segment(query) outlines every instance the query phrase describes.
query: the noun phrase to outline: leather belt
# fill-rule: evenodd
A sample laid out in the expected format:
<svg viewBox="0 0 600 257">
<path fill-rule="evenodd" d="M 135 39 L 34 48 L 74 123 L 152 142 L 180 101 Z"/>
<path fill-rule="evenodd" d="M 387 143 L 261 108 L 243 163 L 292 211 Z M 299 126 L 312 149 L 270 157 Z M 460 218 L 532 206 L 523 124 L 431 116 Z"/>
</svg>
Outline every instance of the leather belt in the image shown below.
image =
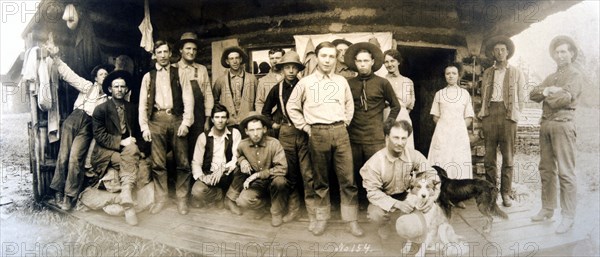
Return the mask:
<svg viewBox="0 0 600 257">
<path fill-rule="evenodd" d="M 172 115 L 172 110 L 171 108 L 167 109 L 163 109 L 156 107 L 153 108 L 154 112 L 164 112 L 168 115 Z"/>
</svg>

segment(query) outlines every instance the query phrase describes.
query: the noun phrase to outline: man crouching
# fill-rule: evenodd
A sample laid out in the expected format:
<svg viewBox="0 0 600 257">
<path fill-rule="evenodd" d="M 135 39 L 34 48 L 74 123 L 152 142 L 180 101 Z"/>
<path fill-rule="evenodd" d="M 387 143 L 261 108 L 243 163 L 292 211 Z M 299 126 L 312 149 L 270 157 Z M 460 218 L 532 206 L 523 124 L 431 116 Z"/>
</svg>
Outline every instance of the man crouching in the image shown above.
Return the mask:
<svg viewBox="0 0 600 257">
<path fill-rule="evenodd" d="M 282 224 L 283 213 L 286 208 L 285 200 L 288 194 L 288 188 L 285 176 L 287 172 L 287 162 L 284 150 L 279 141 L 266 135 L 269 122 L 268 118 L 255 112 L 251 112 L 241 123 L 240 126 L 246 133 L 249 137 L 241 141 L 238 147 L 238 162 L 241 172 L 237 172 L 232 186 L 239 185 L 243 181 L 243 189 L 236 201 L 237 205 L 243 208 L 255 209 L 255 218 L 259 220 L 262 216 L 262 208 L 265 206 L 266 202 L 263 198 L 270 195 L 271 203 L 272 226 L 278 227 Z"/>
<path fill-rule="evenodd" d="M 125 100 L 125 96 L 130 90 L 127 85 L 131 85 L 131 75 L 126 71 L 118 70 L 110 73 L 103 82 L 102 87 L 104 92 L 112 98 L 96 107 L 92 115 L 93 129 L 93 134 L 96 141 L 96 146 L 93 151 L 93 159 L 92 164 L 95 168 L 97 178 L 102 178 L 110 168 L 117 169 L 121 188 L 120 203 L 125 210 L 126 222 L 131 225 L 137 225 L 137 219 L 134 208 L 134 200 L 132 196 L 132 190 L 135 186 L 140 161 L 143 152 L 146 148 L 138 122 L 138 115 L 137 106 Z"/>
</svg>

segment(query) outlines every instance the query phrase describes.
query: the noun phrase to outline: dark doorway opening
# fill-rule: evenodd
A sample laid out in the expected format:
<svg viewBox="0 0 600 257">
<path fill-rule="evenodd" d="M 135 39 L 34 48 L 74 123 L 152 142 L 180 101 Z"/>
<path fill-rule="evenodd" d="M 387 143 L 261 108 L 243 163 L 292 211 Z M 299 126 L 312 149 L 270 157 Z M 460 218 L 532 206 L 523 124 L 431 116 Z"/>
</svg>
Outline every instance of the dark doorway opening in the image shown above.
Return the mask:
<svg viewBox="0 0 600 257">
<path fill-rule="evenodd" d="M 426 156 L 428 155 L 431 139 L 435 128 L 435 124 L 430 114 L 432 103 L 436 92 L 446 86 L 443 70 L 447 64 L 455 60 L 456 50 L 452 49 L 406 46 L 400 45 L 398 48 L 404 60 L 400 68 L 401 74 L 413 80 L 415 87 L 415 96 L 416 100 L 414 108 L 410 114 L 414 129 L 415 148 Z"/>
</svg>

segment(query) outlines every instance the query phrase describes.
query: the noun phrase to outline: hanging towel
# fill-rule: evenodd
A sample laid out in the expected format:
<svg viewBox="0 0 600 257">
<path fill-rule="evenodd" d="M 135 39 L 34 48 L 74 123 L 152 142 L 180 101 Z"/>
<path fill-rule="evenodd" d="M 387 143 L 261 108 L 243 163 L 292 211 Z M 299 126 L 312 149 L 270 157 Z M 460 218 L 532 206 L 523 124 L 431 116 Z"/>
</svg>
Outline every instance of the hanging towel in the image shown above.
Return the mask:
<svg viewBox="0 0 600 257">
<path fill-rule="evenodd" d="M 34 95 L 37 94 L 37 88 L 36 84 L 37 80 L 37 66 L 38 62 L 37 57 L 39 47 L 35 46 L 37 47 L 33 47 L 26 51 L 24 59 L 23 67 L 21 72 L 22 76 L 22 81 L 27 82 L 33 82 L 29 84 L 29 89 Z"/>
<path fill-rule="evenodd" d="M 60 118 L 59 103 L 60 103 L 58 95 L 59 79 L 58 66 L 56 62 L 50 57 L 46 57 L 46 62 L 48 69 L 49 73 L 50 91 L 51 98 L 53 99 L 52 103 L 52 107 L 48 111 L 48 139 L 51 144 L 60 140 Z"/>
<path fill-rule="evenodd" d="M 140 47 L 144 48 L 147 52 L 152 53 L 153 51 L 154 44 L 152 36 L 153 32 L 153 30 L 150 17 L 149 5 L 148 0 L 145 0 L 144 7 L 144 18 L 141 23 L 138 27 L 142 35 L 142 38 L 140 43 Z"/>
</svg>

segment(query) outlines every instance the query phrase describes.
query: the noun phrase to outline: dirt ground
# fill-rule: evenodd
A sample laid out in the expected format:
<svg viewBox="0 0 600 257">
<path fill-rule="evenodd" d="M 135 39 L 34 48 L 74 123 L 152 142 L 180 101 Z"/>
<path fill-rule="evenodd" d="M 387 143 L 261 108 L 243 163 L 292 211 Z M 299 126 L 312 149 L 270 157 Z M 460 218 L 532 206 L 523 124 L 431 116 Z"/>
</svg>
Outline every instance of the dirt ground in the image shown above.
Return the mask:
<svg viewBox="0 0 600 257">
<path fill-rule="evenodd" d="M 32 178 L 29 169 L 27 130 L 28 114 L 2 114 L 1 121 L 0 153 L 1 157 L 0 190 L 0 256 L 23 256 L 27 254 L 34 256 L 86 256 L 90 255 L 101 256 L 194 256 L 194 254 L 169 247 L 160 243 L 153 242 L 104 230 L 63 214 L 53 211 L 34 202 L 31 188 Z M 599 178 L 600 169 L 599 155 L 600 151 L 600 134 L 597 127 L 600 122 L 600 112 L 598 108 L 578 108 L 578 143 L 577 164 L 578 186 L 578 211 L 577 222 L 585 222 L 591 230 L 587 232 L 588 239 L 570 249 L 564 255 L 579 256 L 600 256 L 599 244 L 600 206 Z M 518 201 L 530 202 L 534 206 L 539 206 L 540 186 L 537 170 L 539 156 L 519 153 L 516 157 L 515 191 Z"/>
</svg>

